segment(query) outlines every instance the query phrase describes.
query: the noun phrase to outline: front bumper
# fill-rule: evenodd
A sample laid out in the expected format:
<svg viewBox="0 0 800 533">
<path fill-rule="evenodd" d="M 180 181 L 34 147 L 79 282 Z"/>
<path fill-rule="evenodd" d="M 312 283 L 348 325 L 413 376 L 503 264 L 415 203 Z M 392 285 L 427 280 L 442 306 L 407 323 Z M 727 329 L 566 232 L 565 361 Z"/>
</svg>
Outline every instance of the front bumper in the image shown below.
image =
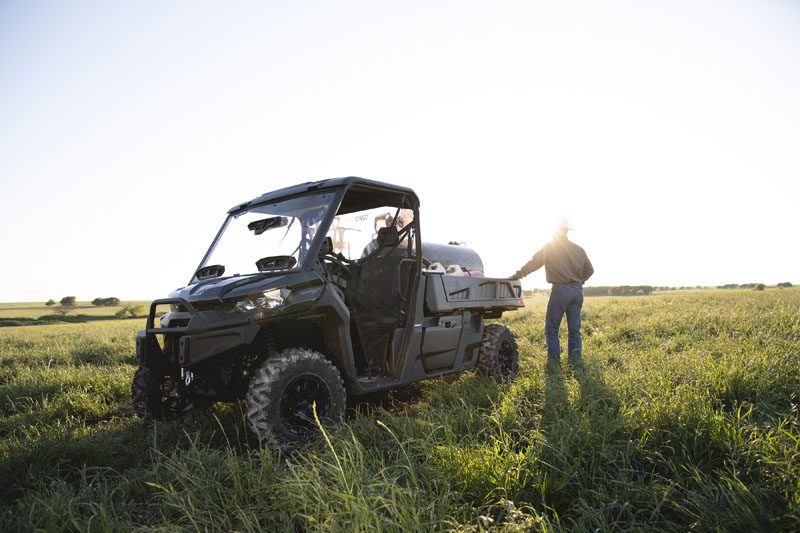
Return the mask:
<svg viewBox="0 0 800 533">
<path fill-rule="evenodd" d="M 221 311 L 199 311 L 189 302 L 182 298 L 168 298 L 152 301 L 144 330 L 136 333 L 136 356 L 140 365 L 155 367 L 176 364 L 183 367 L 193 365 L 218 354 L 246 347 L 253 342 L 261 326 L 241 316 L 232 317 Z M 179 304 L 191 317 L 185 325 L 176 327 L 155 327 L 156 310 L 158 305 Z M 164 335 L 164 343 L 159 343 L 157 335 Z"/>
</svg>

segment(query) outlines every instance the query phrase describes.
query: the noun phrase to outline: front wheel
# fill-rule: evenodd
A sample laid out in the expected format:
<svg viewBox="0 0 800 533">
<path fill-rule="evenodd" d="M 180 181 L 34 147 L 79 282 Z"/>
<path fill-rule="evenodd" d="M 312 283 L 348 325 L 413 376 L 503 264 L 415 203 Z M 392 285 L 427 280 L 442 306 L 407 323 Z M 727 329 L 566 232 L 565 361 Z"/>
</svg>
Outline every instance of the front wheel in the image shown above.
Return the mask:
<svg viewBox="0 0 800 533">
<path fill-rule="evenodd" d="M 178 385 L 173 377 L 141 365 L 134 375 L 132 386 L 132 399 L 134 409 L 139 416 L 146 420 L 160 420 L 174 418 L 184 413 L 192 404 L 180 395 Z"/>
<path fill-rule="evenodd" d="M 519 353 L 514 334 L 505 326 L 498 324 L 492 324 L 485 327 L 482 344 L 480 348 L 476 368 L 478 374 L 496 379 L 502 382 L 509 381 L 517 376 Z"/>
<path fill-rule="evenodd" d="M 261 443 L 275 449 L 309 441 L 316 433 L 318 428 L 314 415 L 314 406 L 320 421 L 336 421 L 344 415 L 346 404 L 346 392 L 340 374 L 334 365 L 319 353 L 308 349 L 296 348 L 287 350 L 266 360 L 253 378 L 246 396 L 246 408 L 249 427 Z"/>
</svg>

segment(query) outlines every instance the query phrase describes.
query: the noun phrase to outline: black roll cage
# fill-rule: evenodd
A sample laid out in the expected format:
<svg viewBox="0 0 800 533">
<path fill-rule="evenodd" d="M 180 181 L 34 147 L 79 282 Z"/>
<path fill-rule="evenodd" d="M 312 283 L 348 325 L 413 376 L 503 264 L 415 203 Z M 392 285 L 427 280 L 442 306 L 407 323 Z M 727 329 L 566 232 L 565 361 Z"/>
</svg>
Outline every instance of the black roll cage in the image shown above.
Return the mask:
<svg viewBox="0 0 800 533">
<path fill-rule="evenodd" d="M 419 201 L 415 194 L 409 189 L 393 187 L 387 184 L 360 179 L 346 179 L 332 187 L 310 186 L 306 190 L 277 197 L 269 197 L 262 200 L 258 198 L 240 205 L 230 211 L 198 265 L 197 270 L 204 264 L 216 247 L 221 237 L 231 220 L 243 212 L 262 205 L 269 204 L 324 192 L 332 192 L 336 194 L 317 231 L 307 253 L 311 257 L 317 257 L 322 244 L 322 236 L 327 235 L 334 217 L 338 214 L 347 193 L 354 188 L 382 192 L 408 200 L 414 214 L 412 225 L 415 236 L 415 246 L 417 250 L 421 250 L 421 237 L 419 221 Z M 307 271 L 314 269 L 314 261 L 305 261 L 303 266 L 282 271 L 287 273 Z M 194 274 L 188 283 L 191 284 L 195 279 Z M 356 209 L 347 211 L 352 213 Z"/>
<path fill-rule="evenodd" d="M 368 194 L 374 191 L 376 195 L 382 192 L 394 198 L 401 198 L 404 205 L 407 201 L 413 213 L 413 219 L 407 230 L 413 230 L 416 254 L 405 261 L 414 261 L 413 276 L 404 300 L 408 306 L 401 344 L 398 353 L 403 354 L 407 347 L 414 323 L 413 314 L 415 309 L 422 266 L 422 240 L 420 228 L 419 199 L 412 190 L 361 178 L 344 178 L 328 181 L 335 182 L 326 188 L 327 182 L 310 183 L 301 190 L 294 188 L 285 195 L 266 195 L 262 198 L 257 198 L 231 209 L 199 265 L 198 269 L 204 264 L 215 248 L 221 236 L 232 218 L 239 213 L 261 205 L 329 191 L 336 193 L 330 207 L 322 219 L 307 253 L 312 260 L 303 261 L 302 266 L 281 271 L 286 274 L 300 272 L 307 272 L 315 269 L 320 261 L 319 252 L 334 218 L 339 212 L 348 193 L 355 188 Z M 359 210 L 355 204 L 343 214 Z M 195 279 L 194 274 L 188 283 L 191 284 Z"/>
</svg>

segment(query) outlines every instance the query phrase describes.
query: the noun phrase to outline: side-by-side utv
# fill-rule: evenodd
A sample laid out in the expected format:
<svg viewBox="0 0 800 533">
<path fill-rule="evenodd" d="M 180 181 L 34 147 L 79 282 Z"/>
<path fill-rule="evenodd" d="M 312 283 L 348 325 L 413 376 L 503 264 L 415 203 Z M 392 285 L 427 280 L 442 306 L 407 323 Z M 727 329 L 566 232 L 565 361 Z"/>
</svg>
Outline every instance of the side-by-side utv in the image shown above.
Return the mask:
<svg viewBox="0 0 800 533">
<path fill-rule="evenodd" d="M 307 183 L 271 192 L 232 208 L 188 285 L 151 304 L 145 330 L 136 333 L 138 368 L 133 381 L 133 404 L 143 419 L 165 419 L 211 402 L 245 400 L 249 426 L 264 444 L 275 447 L 308 439 L 316 429 L 313 406 L 321 420 L 333 420 L 343 415 L 347 396 L 387 389 L 445 374 L 475 368 L 481 374 L 500 380 L 510 380 L 517 372 L 518 352 L 514 336 L 504 325 L 484 325 L 484 320 L 523 306 L 520 281 L 484 277 L 481 259 L 475 252 L 462 246 L 423 243 L 418 198 L 411 189 L 354 177 Z"/>
</svg>

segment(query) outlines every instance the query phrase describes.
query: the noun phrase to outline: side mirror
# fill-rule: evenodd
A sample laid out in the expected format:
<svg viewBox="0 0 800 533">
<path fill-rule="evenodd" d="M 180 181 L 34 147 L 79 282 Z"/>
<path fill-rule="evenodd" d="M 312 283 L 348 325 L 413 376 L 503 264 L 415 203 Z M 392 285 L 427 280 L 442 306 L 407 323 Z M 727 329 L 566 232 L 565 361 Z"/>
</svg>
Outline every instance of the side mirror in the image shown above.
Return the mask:
<svg viewBox="0 0 800 533">
<path fill-rule="evenodd" d="M 195 278 L 200 281 L 207 279 L 219 277 L 223 275 L 225 268 L 223 265 L 211 265 L 201 268 L 195 272 Z"/>
<path fill-rule="evenodd" d="M 293 268 L 297 262 L 293 256 L 287 256 L 283 255 L 281 256 L 271 256 L 259 259 L 256 263 L 257 268 L 259 272 L 289 269 Z"/>
<path fill-rule="evenodd" d="M 330 254 L 334 251 L 332 238 L 329 236 L 322 241 L 318 256 L 321 257 Z"/>
</svg>

